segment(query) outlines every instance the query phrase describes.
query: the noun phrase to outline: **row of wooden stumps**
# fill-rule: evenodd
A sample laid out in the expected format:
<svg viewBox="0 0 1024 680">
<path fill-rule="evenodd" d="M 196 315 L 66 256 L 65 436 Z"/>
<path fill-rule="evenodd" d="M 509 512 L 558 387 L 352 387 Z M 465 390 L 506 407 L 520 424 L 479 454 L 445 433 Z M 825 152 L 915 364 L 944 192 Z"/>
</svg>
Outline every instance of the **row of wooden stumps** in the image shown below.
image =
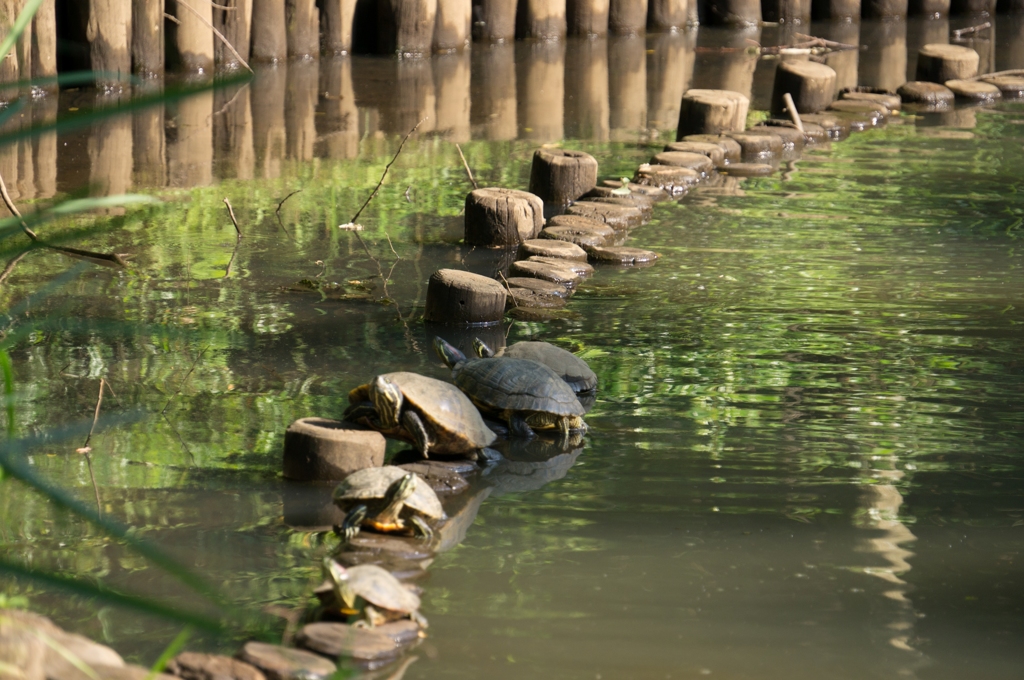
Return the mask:
<svg viewBox="0 0 1024 680">
<path fill-rule="evenodd" d="M 894 19 L 918 16 L 931 19 L 953 15 L 990 15 L 996 12 L 998 2 L 1000 10 L 1017 11 L 1024 10 L 1024 2 L 1018 0 L 898 0 L 708 0 L 700 5 L 699 20 L 704 23 L 743 26 L 755 26 L 763 21 L 796 24 L 805 24 L 811 21 L 855 21 L 861 18 L 872 19 Z"/>
<path fill-rule="evenodd" d="M 920 49 L 917 81 L 906 82 L 897 93 L 857 90 L 845 91 L 835 100 L 837 74 L 831 67 L 806 59 L 783 60 L 776 70 L 769 120 L 746 130 L 749 101 L 743 94 L 722 90 L 689 90 L 682 98 L 676 141 L 635 170 L 632 178 L 599 178 L 597 161 L 586 153 L 544 147 L 535 152 L 528 191 L 503 188 L 480 188 L 468 194 L 465 204 L 465 246 L 505 250 L 510 255 L 492 278 L 458 269 L 439 269 L 429 279 L 425 315 L 427 323 L 462 325 L 497 324 L 505 315 L 532 320 L 552 318 L 550 310 L 562 308 L 581 280 L 593 272 L 593 263 L 632 266 L 653 263 L 658 255 L 648 250 L 622 246 L 630 229 L 648 221 L 655 201 L 679 197 L 696 185 L 775 174 L 781 161 L 794 161 L 806 145 L 820 145 L 881 124 L 905 103 L 927 110 L 943 110 L 958 101 L 977 104 L 1005 97 L 1024 98 L 1024 78 L 1014 75 L 977 76 L 979 55 L 968 47 L 933 43 Z"/>
</svg>

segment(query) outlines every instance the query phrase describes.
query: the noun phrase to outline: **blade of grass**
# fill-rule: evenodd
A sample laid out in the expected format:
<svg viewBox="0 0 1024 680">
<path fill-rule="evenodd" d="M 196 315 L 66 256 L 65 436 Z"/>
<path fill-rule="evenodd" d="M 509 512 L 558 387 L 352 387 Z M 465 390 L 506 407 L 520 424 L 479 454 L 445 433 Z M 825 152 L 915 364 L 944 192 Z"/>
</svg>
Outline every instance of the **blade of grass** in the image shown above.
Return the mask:
<svg viewBox="0 0 1024 680">
<path fill-rule="evenodd" d="M 175 657 L 178 653 L 185 645 L 192 634 L 192 629 L 186 626 L 167 647 L 153 665 L 145 679 L 146 680 L 153 680 L 158 674 L 162 673 L 171 659 Z"/>
<path fill-rule="evenodd" d="M 5 59 L 22 34 L 31 22 L 38 9 L 42 5 L 42 0 L 27 0 L 22 10 L 15 21 L 10 31 L 0 43 L 0 60 Z"/>
<path fill-rule="evenodd" d="M 181 610 L 144 598 L 124 593 L 80 579 L 71 578 L 25 566 L 0 557 L 0 571 L 18 577 L 29 579 L 44 585 L 60 589 L 82 597 L 102 600 L 109 604 L 132 609 L 161 618 L 178 622 L 194 628 L 217 634 L 223 634 L 229 631 L 224 624 L 207 616 Z"/>
</svg>

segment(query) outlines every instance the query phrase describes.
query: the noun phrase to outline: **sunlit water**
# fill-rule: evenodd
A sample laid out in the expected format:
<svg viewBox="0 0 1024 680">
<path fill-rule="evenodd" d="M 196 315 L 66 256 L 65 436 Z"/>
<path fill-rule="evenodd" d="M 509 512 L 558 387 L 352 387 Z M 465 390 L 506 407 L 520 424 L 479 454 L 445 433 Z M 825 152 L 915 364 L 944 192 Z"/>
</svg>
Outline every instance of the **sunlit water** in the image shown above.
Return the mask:
<svg viewBox="0 0 1024 680">
<path fill-rule="evenodd" d="M 628 243 L 657 250 L 663 258 L 644 270 L 599 269 L 553 322 L 517 322 L 484 332 L 491 341 L 544 339 L 583 353 L 601 379 L 583 452 L 525 452 L 476 478 L 448 512 L 470 523 L 463 541 L 431 563 L 419 583 L 432 626 L 405 678 L 1018 678 L 1023 666 L 1024 109 L 1012 104 L 945 117 L 903 118 L 830 147 L 808 151 L 782 175 L 698 190 L 677 203 L 662 203 Z M 452 141 L 461 141 L 481 183 L 526 188 L 531 153 L 538 143 L 569 137 L 566 145 L 593 152 L 605 176 L 618 177 L 672 136 L 657 103 L 679 98 L 659 88 L 657 51 L 642 64 L 644 106 L 621 96 L 630 83 L 568 77 L 584 45 L 552 57 L 564 75 L 564 118 L 521 91 L 549 57 L 490 62 L 475 51 L 473 73 L 512 66 L 521 88 L 487 93 L 473 80 L 472 110 L 450 113 L 461 124 L 444 126 L 442 102 L 470 105 L 469 70 L 447 96 L 444 60 L 397 66 L 389 61 L 324 62 L 312 81 L 322 96 L 291 79 L 268 75 L 232 104 L 232 91 L 168 111 L 167 165 L 146 165 L 145 113 L 134 118 L 134 166 L 103 165 L 105 139 L 132 139 L 132 119 L 56 140 L 82 150 L 77 159 L 61 161 L 60 188 L 223 185 L 165 196 L 185 204 L 168 212 L 130 212 L 119 228 L 75 243 L 88 248 L 132 254 L 129 271 L 83 265 L 54 292 L 44 289 L 75 263 L 57 252 L 35 251 L 16 265 L 0 291 L 6 311 L 37 293 L 6 329 L 33 329 L 14 349 L 18 435 L 84 422 L 89 430 L 101 377 L 112 385 L 101 410 L 140 421 L 105 429 L 91 438 L 96 491 L 74 441 L 54 441 L 35 450 L 32 465 L 92 505 L 136 528 L 249 610 L 302 611 L 318 582 L 324 535 L 290 527 L 304 521 L 300 498 L 323 502 L 327 491 L 289 484 L 279 477 L 282 432 L 295 417 L 339 415 L 350 388 L 383 370 L 415 370 L 443 379 L 448 373 L 428 349 L 435 330 L 423 328 L 426 279 L 439 266 L 486 269 L 486 258 L 460 247 L 460 212 L 469 185 Z M 5 481 L 0 503 L 5 555 L 183 606 L 201 606 L 183 585 L 15 483 Z M 149 664 L 178 632 L 177 626 L 115 608 L 62 597 L 29 582 L 2 582 L 38 609 Z M 412 139 L 362 223 L 371 261 L 345 223 L 371 191 L 402 135 L 430 108 L 429 133 Z M 683 35 L 675 63 L 693 84 L 710 87 L 714 67 Z M 228 142 L 204 115 L 228 115 L 241 100 L 251 113 L 233 123 L 251 142 Z M 397 69 L 426 69 L 426 87 L 390 97 Z M 750 62 L 747 86 L 763 108 L 765 64 Z M 238 244 L 221 199 L 230 196 L 245 235 Z M 194 646 L 233 653 L 237 641 L 197 638 Z M 319 277 L 333 286 L 323 297 L 296 284 Z M 331 82 L 340 83 L 347 111 L 338 109 Z"/>
</svg>

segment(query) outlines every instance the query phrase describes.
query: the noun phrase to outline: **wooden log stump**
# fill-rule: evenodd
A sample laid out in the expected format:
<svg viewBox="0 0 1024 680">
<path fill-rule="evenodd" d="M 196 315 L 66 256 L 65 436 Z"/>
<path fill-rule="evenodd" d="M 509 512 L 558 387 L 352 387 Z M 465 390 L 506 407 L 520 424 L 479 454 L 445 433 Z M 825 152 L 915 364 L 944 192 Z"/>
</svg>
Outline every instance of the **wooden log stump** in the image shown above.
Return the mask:
<svg viewBox="0 0 1024 680">
<path fill-rule="evenodd" d="M 230 69 L 235 69 L 240 67 L 239 57 L 247 63 L 250 57 L 252 8 L 252 0 L 227 0 L 217 3 L 229 9 L 214 8 L 214 27 L 221 32 L 237 53 L 237 57 L 219 39 L 215 40 L 214 49 L 215 63 Z"/>
<path fill-rule="evenodd" d="M 669 152 L 682 152 L 700 154 L 708 157 L 711 161 L 714 167 L 719 167 L 725 164 L 725 151 L 720 145 L 706 142 L 694 142 L 682 141 L 668 144 L 664 147 L 664 151 Z"/>
<path fill-rule="evenodd" d="M 575 290 L 581 276 L 569 266 L 571 261 L 564 261 L 564 263 L 552 263 L 523 260 L 512 263 L 509 272 L 517 276 L 536 278 L 564 286 L 568 290 Z"/>
<path fill-rule="evenodd" d="M 886 108 L 888 112 L 898 112 L 901 108 L 901 100 L 898 95 L 890 93 L 873 92 L 851 91 L 845 91 L 841 93 L 841 100 L 865 101 L 880 104 Z"/>
<path fill-rule="evenodd" d="M 769 176 L 775 172 L 775 167 L 769 164 L 763 163 L 742 162 L 729 165 L 721 171 L 725 174 L 734 177 L 752 177 Z"/>
<path fill-rule="evenodd" d="M 286 0 L 286 20 L 287 24 L 286 37 L 289 57 L 307 59 L 318 59 L 320 51 L 320 39 L 319 12 L 314 0 Z"/>
<path fill-rule="evenodd" d="M 300 677 L 328 677 L 335 673 L 336 669 L 335 665 L 327 659 L 312 652 L 259 642 L 252 641 L 246 643 L 236 655 L 237 658 L 261 670 L 269 679 L 282 680 Z"/>
<path fill-rule="evenodd" d="M 982 78 L 983 82 L 989 83 L 997 87 L 1005 98 L 1017 98 L 1024 97 L 1024 76 L 996 76 Z"/>
<path fill-rule="evenodd" d="M 1002 94 L 999 88 L 993 84 L 982 81 L 962 80 L 953 79 L 945 82 L 945 86 L 953 92 L 956 99 L 977 103 L 984 103 L 993 102 L 1001 98 Z"/>
<path fill-rule="evenodd" d="M 506 279 L 510 290 L 523 289 L 531 291 L 540 295 L 558 297 L 564 299 L 569 297 L 571 293 L 564 286 L 532 277 L 517 277 L 513 276 Z M 586 257 L 585 251 L 583 256 Z"/>
<path fill-rule="evenodd" d="M 507 248 L 516 246 L 523 241 L 536 237 L 543 225 L 543 200 L 533 193 L 500 188 L 481 188 L 470 193 L 465 200 L 465 243 L 470 246 L 497 247 Z"/>
<path fill-rule="evenodd" d="M 480 0 L 474 3 L 472 33 L 474 41 L 496 43 L 505 43 L 514 41 L 516 30 L 516 12 L 517 0 Z"/>
<path fill-rule="evenodd" d="M 889 19 L 906 18 L 908 9 L 908 0 L 862 0 L 862 17 L 872 19 Z"/>
<path fill-rule="evenodd" d="M 353 40 L 353 24 L 357 0 L 324 0 L 322 7 L 322 26 L 324 49 L 328 55 L 342 55 L 351 53 Z"/>
<path fill-rule="evenodd" d="M 425 322 L 449 325 L 491 325 L 500 322 L 504 314 L 506 295 L 505 288 L 495 280 L 463 270 L 442 269 L 434 272 L 429 279 L 425 315 Z"/>
<path fill-rule="evenodd" d="M 652 31 L 677 31 L 686 27 L 688 23 L 690 0 L 649 0 L 648 7 L 647 28 Z M 696 5 L 696 0 L 691 1 Z"/>
<path fill-rule="evenodd" d="M 379 34 L 378 40 L 383 52 L 403 56 L 425 56 L 431 53 L 435 29 L 438 0 L 379 0 L 378 5 L 379 12 L 378 19 Z"/>
<path fill-rule="evenodd" d="M 471 43 L 472 9 L 472 0 L 437 0 L 437 10 L 433 43 L 433 52 L 454 52 L 463 50 Z"/>
<path fill-rule="evenodd" d="M 637 35 L 642 34 L 646 31 L 648 12 L 648 0 L 610 0 L 609 11 L 608 30 L 612 33 L 619 35 Z"/>
<path fill-rule="evenodd" d="M 768 22 L 776 22 L 787 25 L 795 25 L 806 24 L 811 21 L 812 11 L 811 0 L 766 0 L 762 3 L 763 19 Z"/>
<path fill-rule="evenodd" d="M 588 37 L 607 35 L 609 28 L 608 22 L 609 12 L 609 0 L 566 0 L 567 24 L 567 31 L 568 35 Z"/>
<path fill-rule="evenodd" d="M 534 256 L 550 257 L 568 260 L 586 261 L 586 253 L 580 246 L 568 241 L 538 238 L 524 241 L 519 247 L 519 258 L 524 259 Z"/>
<path fill-rule="evenodd" d="M 700 181 L 700 176 L 694 169 L 660 165 L 643 164 L 638 167 L 633 178 L 633 182 L 643 185 L 658 187 L 670 195 L 676 197 L 683 195 L 695 184 Z"/>
<path fill-rule="evenodd" d="M 975 50 L 962 46 L 946 44 L 929 44 L 922 47 L 919 52 L 916 77 L 918 81 L 927 81 L 935 83 L 944 83 L 949 80 L 971 78 L 977 75 L 980 56 Z"/>
<path fill-rule="evenodd" d="M 254 61 L 275 63 L 286 59 L 288 54 L 287 35 L 287 28 L 285 14 L 285 3 L 281 0 L 252 0 L 253 4 L 251 30 L 252 38 L 251 56 Z"/>
<path fill-rule="evenodd" d="M 706 13 L 701 19 L 712 25 L 745 26 L 759 26 L 762 17 L 760 0 L 708 0 Z"/>
<path fill-rule="evenodd" d="M 323 481 L 340 480 L 356 470 L 383 465 L 386 441 L 380 433 L 354 424 L 314 417 L 296 420 L 286 430 L 284 443 L 283 466 L 283 476 L 288 479 L 303 481 Z"/>
<path fill-rule="evenodd" d="M 683 141 L 684 136 L 700 134 L 716 134 L 744 129 L 749 108 L 749 99 L 740 93 L 724 90 L 689 89 L 684 95 L 681 102 L 676 141 Z"/>
<path fill-rule="evenodd" d="M 532 162 L 529 188 L 531 193 L 541 198 L 544 202 L 559 206 L 566 206 L 596 186 L 598 167 L 597 160 L 587 153 L 553 148 L 542 148 L 535 151 Z"/>
<path fill-rule="evenodd" d="M 808 61 L 781 62 L 776 70 L 771 103 L 771 114 L 776 117 L 783 117 L 788 115 L 787 107 L 784 98 L 784 94 L 790 94 L 800 114 L 817 112 L 825 109 L 834 100 L 836 87 L 836 72 L 826 65 Z"/>
<path fill-rule="evenodd" d="M 118 92 L 128 87 L 127 77 L 131 74 L 131 7 L 130 0 L 90 0 L 90 8 L 87 29 L 87 38 L 90 43 L 91 70 L 111 76 L 97 79 L 97 88 L 108 92 Z"/>
<path fill-rule="evenodd" d="M 520 0 L 516 16 L 516 38 L 556 41 L 564 39 L 567 33 L 566 0 Z"/>
<path fill-rule="evenodd" d="M 57 35 L 55 5 L 55 0 L 44 0 L 36 14 L 33 20 L 32 61 L 32 77 L 36 79 L 56 77 L 57 73 Z M 56 82 L 51 85 L 41 86 L 45 91 L 56 92 L 58 88 Z"/>
<path fill-rule="evenodd" d="M 760 160 L 771 158 L 779 158 L 782 154 L 784 145 L 781 137 L 774 134 L 750 131 L 729 133 L 728 134 L 740 144 L 742 151 L 742 157 L 744 161 Z"/>
<path fill-rule="evenodd" d="M 711 143 L 719 146 L 724 151 L 724 159 L 726 163 L 741 161 L 742 150 L 738 142 L 724 135 L 706 135 L 698 134 L 696 135 L 687 135 L 681 140 L 684 142 Z"/>
<path fill-rule="evenodd" d="M 597 221 L 577 216 L 563 215 L 558 218 L 574 218 L 578 223 L 550 224 L 542 230 L 539 236 L 543 239 L 557 240 L 572 243 L 582 248 L 609 244 L 616 236 L 615 230 Z"/>
<path fill-rule="evenodd" d="M 611 246 L 609 247 L 595 247 L 588 250 L 589 260 L 597 264 L 638 265 L 651 264 L 659 258 L 656 252 L 644 249 L 621 246 Z"/>
<path fill-rule="evenodd" d="M 652 157 L 650 161 L 650 165 L 660 165 L 693 169 L 700 177 L 705 177 L 714 170 L 714 164 L 710 158 L 703 154 L 681 151 L 663 151 Z"/>
<path fill-rule="evenodd" d="M 930 107 L 948 107 L 953 104 L 955 97 L 954 93 L 944 85 L 936 83 L 923 81 L 909 81 L 901 86 L 897 92 L 904 104 L 918 104 Z"/>
<path fill-rule="evenodd" d="M 574 272 L 577 276 L 583 278 L 591 276 L 594 272 L 593 267 L 587 264 L 585 256 L 583 259 L 567 259 L 556 257 L 537 255 L 532 255 L 521 261 L 528 263 L 538 263 L 567 268 Z"/>
<path fill-rule="evenodd" d="M 851 22 L 859 22 L 861 15 L 861 0 L 812 0 L 811 13 L 814 20 L 846 21 Z"/>
</svg>

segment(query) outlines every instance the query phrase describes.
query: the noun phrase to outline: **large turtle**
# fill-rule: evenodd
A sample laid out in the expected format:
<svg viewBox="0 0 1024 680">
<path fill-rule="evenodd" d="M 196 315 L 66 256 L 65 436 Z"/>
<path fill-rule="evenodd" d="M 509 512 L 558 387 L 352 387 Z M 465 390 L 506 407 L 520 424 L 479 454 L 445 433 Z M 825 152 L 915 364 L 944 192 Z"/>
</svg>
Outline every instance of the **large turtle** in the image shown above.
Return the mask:
<svg viewBox="0 0 1024 680">
<path fill-rule="evenodd" d="M 479 358 L 504 357 L 532 360 L 546 365 L 561 377 L 577 394 L 594 391 L 597 386 L 597 376 L 584 361 L 568 351 L 547 342 L 531 341 L 521 341 L 495 352 L 477 337 L 472 344 Z"/>
<path fill-rule="evenodd" d="M 343 614 L 360 615 L 362 624 L 371 627 L 402 618 L 410 618 L 424 628 L 428 625 L 426 619 L 419 614 L 420 598 L 391 574 L 379 566 L 368 564 L 345 568 L 329 556 L 323 559 L 323 573 L 333 587 L 336 600 Z"/>
<path fill-rule="evenodd" d="M 535 361 L 505 357 L 470 360 L 459 350 L 438 336 L 434 342 L 435 350 L 452 370 L 453 380 L 481 410 L 507 422 L 512 435 L 531 438 L 536 430 L 559 429 L 567 438 L 573 431 L 586 433 L 585 411 L 573 391 L 551 368 Z"/>
<path fill-rule="evenodd" d="M 486 426 L 476 407 L 461 391 L 449 383 L 410 372 L 395 372 L 378 375 L 368 383 L 355 388 L 349 394 L 350 407 L 345 411 L 345 418 L 379 430 L 385 434 L 410 441 L 426 459 L 432 453 L 444 455 L 466 455 L 474 459 L 478 450 L 488 446 L 496 439 L 496 435 Z"/>
<path fill-rule="evenodd" d="M 413 533 L 429 539 L 433 533 L 425 520 L 440 520 L 445 518 L 445 513 L 434 490 L 417 475 L 394 466 L 361 469 L 347 476 L 333 491 L 333 502 L 346 513 L 346 518 L 339 531 L 345 539 L 351 540 L 362 526 L 386 533 Z"/>
</svg>

